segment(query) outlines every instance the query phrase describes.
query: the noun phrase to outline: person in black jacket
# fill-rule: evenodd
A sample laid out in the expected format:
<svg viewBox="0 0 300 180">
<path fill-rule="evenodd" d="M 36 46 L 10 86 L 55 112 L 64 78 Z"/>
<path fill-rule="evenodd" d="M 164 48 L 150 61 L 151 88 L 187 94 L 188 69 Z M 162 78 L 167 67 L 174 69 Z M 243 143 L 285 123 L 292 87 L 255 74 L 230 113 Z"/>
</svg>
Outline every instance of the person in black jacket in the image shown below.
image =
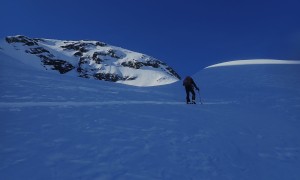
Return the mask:
<svg viewBox="0 0 300 180">
<path fill-rule="evenodd" d="M 183 83 L 183 86 L 185 86 L 186 94 L 186 103 L 188 104 L 193 103 L 191 104 L 196 104 L 195 100 L 196 96 L 195 93 L 194 88 L 199 91 L 199 89 L 192 78 L 189 76 L 188 76 L 184 79 Z M 192 102 L 190 102 L 190 93 L 192 93 Z"/>
</svg>

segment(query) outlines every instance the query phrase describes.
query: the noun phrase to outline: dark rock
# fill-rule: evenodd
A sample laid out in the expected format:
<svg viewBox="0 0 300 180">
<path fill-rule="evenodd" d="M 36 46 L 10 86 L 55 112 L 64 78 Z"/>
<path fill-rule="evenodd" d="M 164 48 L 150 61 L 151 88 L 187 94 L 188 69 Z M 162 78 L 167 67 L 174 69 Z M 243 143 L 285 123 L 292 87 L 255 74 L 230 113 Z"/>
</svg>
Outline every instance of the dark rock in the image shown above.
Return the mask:
<svg viewBox="0 0 300 180">
<path fill-rule="evenodd" d="M 83 71 L 84 70 L 80 67 L 77 67 L 77 72 L 79 73 Z"/>
<path fill-rule="evenodd" d="M 89 78 L 90 75 L 88 75 L 88 71 L 85 67 L 84 69 L 84 64 L 88 64 L 90 60 L 89 57 L 80 57 L 78 64 L 77 71 L 79 73 L 79 77 Z"/>
<path fill-rule="evenodd" d="M 42 41 L 40 42 L 45 42 L 45 40 L 40 38 L 33 38 L 34 41 L 38 42 Z"/>
<path fill-rule="evenodd" d="M 176 73 L 175 70 L 174 70 L 170 67 L 165 68 L 168 70 L 170 74 L 171 74 L 180 80 L 182 78 L 179 76 L 180 75 Z"/>
<path fill-rule="evenodd" d="M 179 79 L 181 79 L 181 77 L 174 71 L 176 70 L 174 70 L 165 63 L 162 62 L 158 60 L 152 60 L 154 59 L 150 60 L 149 60 L 145 62 L 131 61 L 129 61 L 121 63 L 122 66 L 127 67 L 133 68 L 135 69 L 139 69 L 144 66 L 152 67 L 154 68 L 158 68 L 162 66 L 160 65 L 167 66 L 166 71 L 167 69 L 168 73 Z"/>
<path fill-rule="evenodd" d="M 159 68 L 161 63 L 160 61 L 156 60 L 149 60 L 147 61 L 145 62 L 147 63 L 142 63 L 146 66 L 150 66 L 154 68 Z"/>
<path fill-rule="evenodd" d="M 137 69 L 141 68 L 144 64 L 142 62 L 132 61 L 126 61 L 128 62 L 124 62 L 120 64 L 125 67 L 129 67 L 132 68 Z"/>
<path fill-rule="evenodd" d="M 39 56 L 42 60 L 42 64 L 43 62 L 44 66 L 52 66 L 51 70 L 56 70 L 60 72 L 62 74 L 66 73 L 70 71 L 75 68 L 73 65 L 63 60 L 56 59 L 52 59 L 44 55 L 39 55 L 38 58 Z"/>
<path fill-rule="evenodd" d="M 76 43 L 72 44 L 69 44 L 64 46 L 60 46 L 63 48 L 69 50 L 74 50 L 79 51 L 80 50 L 80 46 L 76 45 Z"/>
<path fill-rule="evenodd" d="M 103 47 L 107 46 L 107 44 L 102 42 L 96 42 L 96 46 L 99 46 Z"/>
<path fill-rule="evenodd" d="M 99 80 L 109 81 L 114 82 L 122 80 L 124 81 L 127 80 L 134 80 L 138 77 L 131 77 L 127 76 L 123 77 L 116 74 L 108 73 L 98 73 L 94 74 L 94 77 Z"/>
<path fill-rule="evenodd" d="M 31 46 L 38 45 L 37 40 L 32 39 L 25 36 L 18 35 L 20 36 L 9 36 L 5 38 L 7 42 L 11 44 L 12 43 L 24 43 L 24 45 L 29 46 Z"/>
<path fill-rule="evenodd" d="M 104 61 L 98 56 L 102 53 L 99 54 L 98 52 L 94 52 L 94 53 L 92 57 L 92 58 L 95 62 L 96 64 L 100 64 Z"/>
<path fill-rule="evenodd" d="M 116 55 L 116 51 L 112 49 L 111 48 L 108 52 L 108 55 L 114 58 L 118 59 L 122 58 Z"/>
<path fill-rule="evenodd" d="M 75 54 L 74 52 L 74 56 L 79 57 L 83 56 L 83 53 L 79 51 L 78 50 Z"/>
<path fill-rule="evenodd" d="M 80 47 L 79 51 L 83 53 L 84 53 L 89 51 L 84 47 Z"/>
<path fill-rule="evenodd" d="M 78 42 L 73 42 L 75 43 L 71 43 L 64 46 L 60 46 L 64 49 L 70 50 L 74 50 L 79 51 L 83 53 L 88 52 L 88 46 L 92 46 L 94 47 L 98 45 L 92 43 Z M 99 44 L 100 45 L 101 45 L 100 41 Z M 69 42 L 64 42 L 67 43 Z"/>
<path fill-rule="evenodd" d="M 79 68 L 82 64 L 85 64 L 89 62 L 89 58 L 87 57 L 80 57 L 78 64 Z"/>
<path fill-rule="evenodd" d="M 93 76 L 97 79 L 100 80 L 110 81 L 115 82 L 119 80 L 122 80 L 123 78 L 116 74 L 106 73 L 97 73 Z"/>
<path fill-rule="evenodd" d="M 159 68 L 161 63 L 160 61 L 154 60 L 149 60 L 145 62 L 133 61 L 129 61 L 121 63 L 122 66 L 128 67 L 136 69 L 139 69 L 144 66 L 149 66 L 155 68 Z"/>
</svg>

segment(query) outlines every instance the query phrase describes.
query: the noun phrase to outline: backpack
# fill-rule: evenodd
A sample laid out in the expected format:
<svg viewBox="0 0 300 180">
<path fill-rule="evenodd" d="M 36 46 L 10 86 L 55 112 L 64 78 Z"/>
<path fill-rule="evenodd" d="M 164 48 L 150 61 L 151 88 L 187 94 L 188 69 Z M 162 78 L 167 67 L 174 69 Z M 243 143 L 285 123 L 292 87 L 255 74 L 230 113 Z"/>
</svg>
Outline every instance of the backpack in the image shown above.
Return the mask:
<svg viewBox="0 0 300 180">
<path fill-rule="evenodd" d="M 186 86 L 191 86 L 193 81 L 193 79 L 189 76 L 185 78 L 183 82 L 183 85 Z"/>
</svg>

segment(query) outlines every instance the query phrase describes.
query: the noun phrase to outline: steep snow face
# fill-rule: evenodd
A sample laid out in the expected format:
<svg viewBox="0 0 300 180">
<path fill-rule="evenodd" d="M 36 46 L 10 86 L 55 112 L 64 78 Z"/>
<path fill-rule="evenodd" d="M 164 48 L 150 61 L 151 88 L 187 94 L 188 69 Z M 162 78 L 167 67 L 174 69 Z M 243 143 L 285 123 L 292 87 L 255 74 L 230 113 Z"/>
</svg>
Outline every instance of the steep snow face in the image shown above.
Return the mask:
<svg viewBox="0 0 300 180">
<path fill-rule="evenodd" d="M 228 66 L 246 65 L 256 65 L 273 64 L 300 64 L 300 61 L 285 60 L 281 60 L 265 59 L 255 59 L 253 60 L 238 60 L 226 62 L 221 63 L 213 65 L 206 67 L 207 68 L 217 67 Z"/>
<path fill-rule="evenodd" d="M 163 62 L 147 55 L 135 52 L 118 47 L 112 46 L 102 42 L 94 41 L 66 41 L 49 39 L 33 38 L 17 35 L 19 36 L 7 36 L 0 44 L 1 49 L 4 53 L 25 64 L 40 69 L 52 70 L 61 74 L 65 74 L 82 77 L 115 82 L 137 86 L 154 86 L 168 84 L 178 81 L 180 77 L 173 69 Z"/>
</svg>

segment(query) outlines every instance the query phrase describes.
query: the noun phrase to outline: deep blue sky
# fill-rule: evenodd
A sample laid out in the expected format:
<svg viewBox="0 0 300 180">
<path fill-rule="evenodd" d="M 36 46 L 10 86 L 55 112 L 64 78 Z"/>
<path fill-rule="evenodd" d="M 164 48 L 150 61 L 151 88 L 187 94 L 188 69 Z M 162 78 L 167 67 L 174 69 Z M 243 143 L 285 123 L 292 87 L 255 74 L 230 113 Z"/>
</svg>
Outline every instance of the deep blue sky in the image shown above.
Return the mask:
<svg viewBox="0 0 300 180">
<path fill-rule="evenodd" d="M 182 76 L 191 75 L 209 65 L 225 61 L 241 59 L 258 58 L 289 59 L 300 60 L 300 0 L 253 0 L 249 1 L 237 0 L 148 0 L 84 0 L 80 1 L 72 0 L 1 0 L 0 23 L 0 37 L 20 34 L 33 37 L 75 40 L 88 39 L 102 41 L 110 44 L 150 55 L 163 61 L 170 65 Z"/>
</svg>

